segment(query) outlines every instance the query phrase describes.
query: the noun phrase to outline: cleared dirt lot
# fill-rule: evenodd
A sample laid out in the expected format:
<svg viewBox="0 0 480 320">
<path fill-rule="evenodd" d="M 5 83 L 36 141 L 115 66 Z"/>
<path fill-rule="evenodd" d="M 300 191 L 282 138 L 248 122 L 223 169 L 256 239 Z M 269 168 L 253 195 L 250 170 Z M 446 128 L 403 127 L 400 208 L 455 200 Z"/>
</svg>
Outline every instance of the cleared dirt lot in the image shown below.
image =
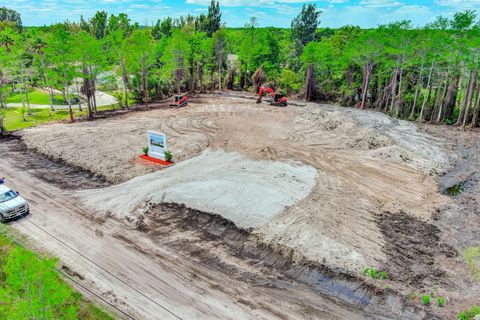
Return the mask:
<svg viewBox="0 0 480 320">
<path fill-rule="evenodd" d="M 77 193 L 76 197 L 93 208 L 100 208 L 96 214 L 102 218 L 109 215 L 124 217 L 135 227 L 154 237 L 166 233 L 164 224 L 176 215 L 195 222 L 192 216 L 214 214 L 249 230 L 245 242 L 269 244 L 273 251 L 291 247 L 290 261 L 306 260 L 321 265 L 331 271 L 358 276 L 363 268 L 374 266 L 388 271 L 391 281 L 387 285 L 405 294 L 433 290 L 453 292 L 450 307 L 435 312 L 452 315 L 461 303 L 455 293 L 462 290 L 448 278 L 461 263 L 458 252 L 461 248 L 444 236 L 444 228 L 435 225 L 435 219 L 441 210 L 454 204 L 455 200 L 440 193 L 439 176 L 449 170 L 451 164 L 461 158 L 448 147 L 447 140 L 440 134 L 429 135 L 411 123 L 395 120 L 379 113 L 312 104 L 301 107 L 275 108 L 265 104 L 257 105 L 251 100 L 211 96 L 195 97 L 188 108 L 180 109 L 162 109 L 123 115 L 108 119 L 71 125 L 59 124 L 22 131 L 22 138 L 28 148 L 91 173 L 118 185 L 104 189 Z M 313 168 L 316 179 L 306 192 L 284 204 L 284 209 L 269 210 L 268 219 L 249 223 L 256 207 L 251 205 L 248 214 L 240 210 L 246 199 L 257 199 L 244 196 L 248 192 L 266 192 L 264 187 L 254 191 L 256 179 L 272 179 L 276 176 L 267 170 L 246 170 L 242 179 L 253 182 L 247 188 L 233 189 L 224 184 L 240 174 L 238 168 L 232 171 L 234 166 L 219 166 L 215 174 L 208 174 L 208 166 L 197 165 L 199 154 L 206 161 L 219 150 L 227 155 L 241 155 L 248 166 L 285 166 Z M 163 131 L 168 135 L 168 143 L 179 166 L 162 170 L 162 174 L 154 173 L 162 168 L 137 159 L 146 141 L 145 130 Z M 202 189 L 205 203 L 218 200 L 219 194 L 211 195 L 215 185 L 221 187 L 224 206 L 216 204 L 215 210 L 197 205 L 201 199 L 188 199 L 188 186 L 198 186 L 199 178 L 210 188 Z M 135 189 L 134 208 L 125 212 L 122 200 L 128 202 L 128 191 Z M 265 194 L 263 205 L 279 205 L 275 198 Z M 170 181 L 167 188 L 155 182 L 166 175 Z M 185 187 L 173 192 L 176 176 Z M 175 233 L 181 223 L 174 219 L 170 232 Z M 284 172 L 280 185 L 289 179 L 290 169 Z M 183 165 L 187 171 L 199 171 L 191 175 L 179 173 Z M 219 256 L 227 257 L 232 252 L 214 251 Z M 187 204 L 187 213 L 182 207 L 168 206 L 172 203 L 176 205 Z M 211 169 L 221 160 L 212 157 Z M 183 247 L 186 253 L 193 254 L 193 248 Z M 121 195 L 115 204 L 115 194 Z M 195 231 L 186 228 L 187 235 Z M 202 221 L 200 227 L 210 225 Z"/>
</svg>

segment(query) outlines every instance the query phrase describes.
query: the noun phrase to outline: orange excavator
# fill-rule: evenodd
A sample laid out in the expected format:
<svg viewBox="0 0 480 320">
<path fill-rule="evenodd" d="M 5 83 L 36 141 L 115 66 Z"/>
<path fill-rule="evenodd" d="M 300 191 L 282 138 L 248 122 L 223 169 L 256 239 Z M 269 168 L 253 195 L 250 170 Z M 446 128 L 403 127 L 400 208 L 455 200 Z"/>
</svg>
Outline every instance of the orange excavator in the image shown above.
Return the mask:
<svg viewBox="0 0 480 320">
<path fill-rule="evenodd" d="M 270 104 L 276 106 L 280 107 L 284 107 L 287 106 L 287 100 L 285 96 L 283 94 L 279 93 L 275 93 L 275 89 L 268 87 L 260 87 L 258 93 L 258 97 L 256 103 L 261 103 L 262 101 L 263 94 L 266 93 L 270 94 L 272 98 L 272 100 L 270 100 Z"/>
</svg>

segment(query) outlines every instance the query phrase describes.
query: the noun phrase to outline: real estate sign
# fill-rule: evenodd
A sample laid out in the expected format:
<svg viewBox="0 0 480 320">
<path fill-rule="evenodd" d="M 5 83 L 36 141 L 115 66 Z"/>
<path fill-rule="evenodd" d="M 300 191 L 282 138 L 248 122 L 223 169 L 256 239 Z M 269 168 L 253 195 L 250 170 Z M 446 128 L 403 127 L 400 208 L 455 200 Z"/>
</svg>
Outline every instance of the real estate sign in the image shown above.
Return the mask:
<svg viewBox="0 0 480 320">
<path fill-rule="evenodd" d="M 151 131 L 147 131 L 148 145 L 148 156 L 159 159 L 164 160 L 165 160 L 165 151 L 167 151 L 166 136 L 165 134 L 157 132 Z"/>
</svg>

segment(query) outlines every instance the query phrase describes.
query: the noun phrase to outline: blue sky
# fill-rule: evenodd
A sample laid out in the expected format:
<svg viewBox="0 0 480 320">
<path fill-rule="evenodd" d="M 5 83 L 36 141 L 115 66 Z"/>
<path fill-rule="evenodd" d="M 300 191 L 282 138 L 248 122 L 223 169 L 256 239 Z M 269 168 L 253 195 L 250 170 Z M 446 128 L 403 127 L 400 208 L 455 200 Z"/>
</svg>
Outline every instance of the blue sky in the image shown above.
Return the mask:
<svg viewBox="0 0 480 320">
<path fill-rule="evenodd" d="M 480 0 L 422 0 L 418 1 L 404 0 L 335 0 L 313 1 L 281 0 L 220 0 L 223 16 L 223 21 L 229 26 L 242 26 L 248 21 L 250 17 L 255 16 L 260 26 L 271 26 L 288 27 L 293 17 L 297 15 L 304 3 L 316 3 L 318 8 L 323 11 L 321 18 L 321 26 L 336 27 L 348 24 L 359 25 L 363 27 L 372 27 L 380 24 L 403 19 L 412 20 L 415 25 L 422 25 L 429 22 L 438 15 L 452 16 L 454 12 L 461 10 L 480 8 Z M 158 19 L 168 16 L 176 17 L 189 14 L 196 15 L 206 11 L 210 0 L 143 0 L 85 0 L 81 1 L 69 0 L 0 0 L 0 5 L 15 9 L 21 13 L 24 25 L 42 25 L 67 20 L 78 21 L 81 14 L 85 17 L 90 17 L 98 10 L 105 10 L 111 13 L 126 12 L 132 20 L 144 24 L 150 25 Z"/>
</svg>

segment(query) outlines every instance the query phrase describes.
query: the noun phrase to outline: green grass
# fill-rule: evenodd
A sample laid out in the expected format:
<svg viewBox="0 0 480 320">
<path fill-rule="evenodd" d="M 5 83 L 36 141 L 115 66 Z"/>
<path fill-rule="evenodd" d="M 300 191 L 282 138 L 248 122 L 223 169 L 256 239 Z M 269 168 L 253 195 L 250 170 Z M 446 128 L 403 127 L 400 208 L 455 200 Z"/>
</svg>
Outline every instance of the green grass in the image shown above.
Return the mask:
<svg viewBox="0 0 480 320">
<path fill-rule="evenodd" d="M 25 128 L 34 126 L 38 124 L 46 123 L 52 121 L 58 121 L 65 120 L 69 119 L 69 114 L 68 110 L 58 110 L 53 112 L 48 108 L 31 108 L 32 115 L 30 116 L 26 114 L 25 116 L 27 121 L 24 121 L 20 110 L 22 108 L 6 108 L 6 115 L 4 119 L 4 126 L 7 131 L 11 131 Z M 74 109 L 74 116 L 77 117 L 86 114 L 86 111 L 80 112 Z"/>
<path fill-rule="evenodd" d="M 56 269 L 57 260 L 53 258 L 41 257 L 18 243 L 20 236 L 15 234 L 10 228 L 2 226 L 0 237 L 0 291 L 2 295 L 2 302 L 0 306 L 0 318 L 5 319 L 24 319 L 28 318 L 57 319 L 100 320 L 113 320 L 114 318 L 90 301 L 86 300 L 80 293 L 74 291 L 65 281 L 61 275 Z M 29 290 L 25 291 L 26 286 Z"/>
<path fill-rule="evenodd" d="M 480 307 L 477 305 L 473 305 L 468 309 L 459 313 L 457 316 L 457 319 L 462 320 L 472 320 L 476 315 L 480 315 Z"/>
<path fill-rule="evenodd" d="M 30 104 L 44 105 L 49 106 L 50 102 L 49 94 L 45 91 L 41 90 L 37 88 L 28 88 L 29 93 L 28 95 Z M 12 92 L 11 86 L 7 86 L 0 89 L 3 93 L 6 103 L 22 103 L 22 95 L 26 105 L 26 97 L 24 93 Z M 53 98 L 54 98 L 53 105 L 67 105 L 67 102 L 63 100 L 63 94 L 54 94 Z M 75 97 L 75 95 L 70 95 L 73 100 Z"/>
<path fill-rule="evenodd" d="M 428 306 L 430 305 L 431 301 L 430 295 L 426 294 L 427 295 L 423 295 L 422 298 L 422 304 Z"/>
<path fill-rule="evenodd" d="M 380 271 L 373 267 L 371 268 L 366 267 L 368 268 L 364 268 L 363 273 L 363 274 L 372 278 L 373 279 L 377 279 L 386 280 L 389 278 L 387 273 L 384 271 Z"/>
<path fill-rule="evenodd" d="M 445 298 L 440 296 L 440 297 L 437 298 L 437 305 L 440 307 L 444 307 L 445 305 Z"/>
<path fill-rule="evenodd" d="M 68 109 L 62 110 L 58 110 L 54 112 L 49 109 L 51 108 L 32 108 L 31 111 L 32 115 L 25 114 L 26 120 L 28 121 L 24 121 L 21 112 L 21 108 L 6 108 L 6 115 L 4 119 L 4 126 L 6 131 L 12 131 L 35 126 L 37 125 L 54 121 L 65 121 L 69 119 L 69 113 Z M 74 109 L 74 117 L 75 119 L 81 116 L 86 116 L 87 114 L 85 107 L 81 113 L 78 109 Z M 113 110 L 112 106 L 103 106 L 97 108 L 98 111 L 109 110 Z"/>
<path fill-rule="evenodd" d="M 466 249 L 464 254 L 465 256 L 466 261 L 470 268 L 474 277 L 477 281 L 480 281 L 480 246 L 476 246 L 478 247 L 470 247 Z"/>
<path fill-rule="evenodd" d="M 29 89 L 29 100 L 30 104 L 50 105 L 50 99 L 48 93 L 38 89 Z M 25 94 L 15 93 L 15 92 L 9 94 L 6 99 L 6 103 L 22 103 L 22 94 L 26 104 Z M 55 93 L 54 98 L 55 99 L 54 104 L 63 104 L 63 96 Z"/>
</svg>

